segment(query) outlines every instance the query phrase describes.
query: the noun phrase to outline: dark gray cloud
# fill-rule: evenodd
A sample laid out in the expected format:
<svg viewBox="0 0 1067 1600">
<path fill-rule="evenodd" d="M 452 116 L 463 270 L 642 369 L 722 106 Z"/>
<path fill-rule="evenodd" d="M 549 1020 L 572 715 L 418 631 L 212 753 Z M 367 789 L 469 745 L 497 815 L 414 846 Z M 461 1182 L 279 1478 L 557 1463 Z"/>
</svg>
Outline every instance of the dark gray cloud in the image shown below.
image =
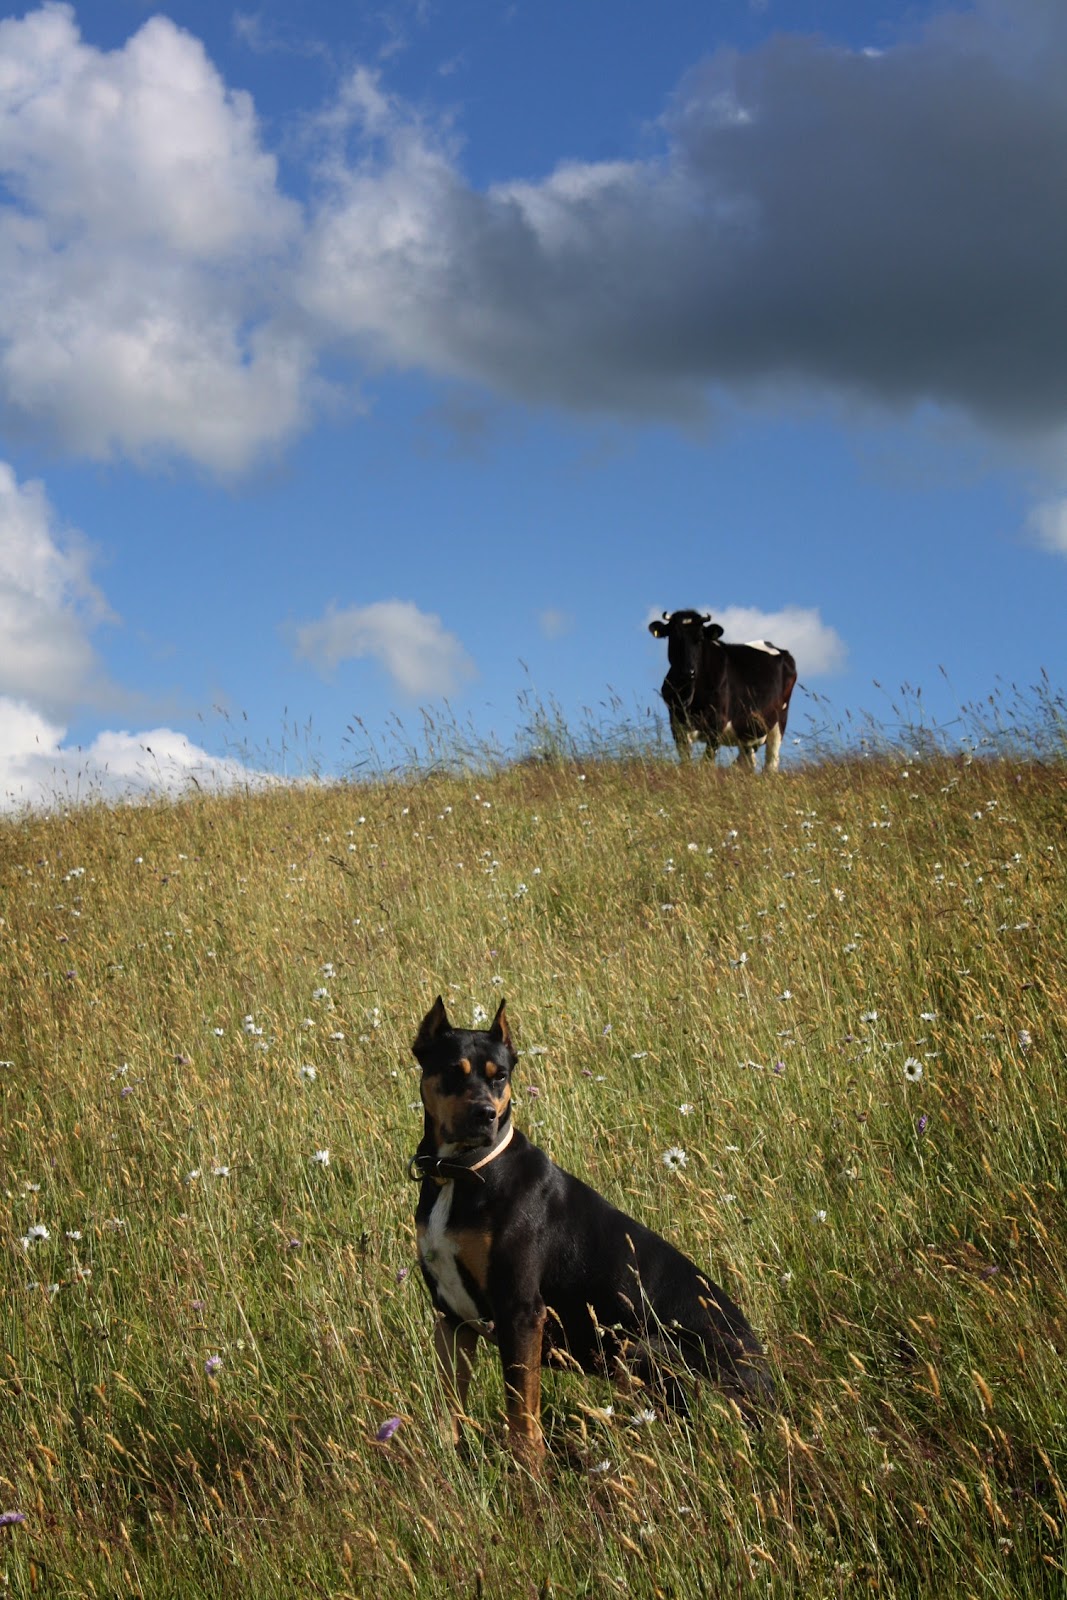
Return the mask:
<svg viewBox="0 0 1067 1600">
<path fill-rule="evenodd" d="M 311 233 L 301 296 L 334 332 L 352 332 L 382 357 L 473 377 L 526 399 L 638 415 L 696 415 L 716 388 L 750 394 L 797 386 L 904 407 L 925 401 L 961 409 L 997 429 L 1033 431 L 1067 418 L 1067 9 L 1039 0 L 947 12 L 882 50 L 852 51 L 822 39 L 779 36 L 747 55 L 723 51 L 695 68 L 680 85 L 663 122 L 664 149 L 659 161 L 563 166 L 542 182 L 503 184 L 482 195 L 465 185 L 450 152 L 378 95 L 372 131 L 389 152 L 379 165 L 340 176 Z"/>
<path fill-rule="evenodd" d="M 695 357 L 719 377 L 792 376 L 857 388 L 894 403 L 926 398 L 961 406 L 993 422 L 1024 425 L 1062 418 L 1067 407 L 1067 298 L 1062 291 L 1067 249 L 1067 26 L 1048 6 L 1022 4 L 1009 12 L 989 7 L 939 20 L 921 35 L 882 53 L 854 54 L 811 40 L 779 39 L 754 56 L 714 61 L 693 74 L 678 98 L 675 157 L 699 192 L 730 195 L 744 221 L 726 247 L 725 275 L 691 323 Z M 715 115 L 720 98 L 738 109 L 738 117 Z"/>
</svg>

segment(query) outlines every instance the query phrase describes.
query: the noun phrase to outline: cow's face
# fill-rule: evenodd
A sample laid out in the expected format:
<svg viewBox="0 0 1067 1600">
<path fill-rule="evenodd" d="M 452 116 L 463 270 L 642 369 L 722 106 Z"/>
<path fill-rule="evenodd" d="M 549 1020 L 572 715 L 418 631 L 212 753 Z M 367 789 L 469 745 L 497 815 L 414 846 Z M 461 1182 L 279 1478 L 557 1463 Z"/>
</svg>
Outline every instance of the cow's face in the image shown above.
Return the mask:
<svg viewBox="0 0 1067 1600">
<path fill-rule="evenodd" d="M 669 668 L 665 685 L 670 685 L 672 699 L 686 707 L 691 704 L 695 693 L 703 652 L 707 643 L 713 643 L 721 637 L 723 630 L 719 625 L 712 623 L 709 616 L 692 610 L 684 610 L 671 613 L 664 613 L 662 619 L 654 619 L 648 626 L 654 637 L 667 639 Z"/>
</svg>

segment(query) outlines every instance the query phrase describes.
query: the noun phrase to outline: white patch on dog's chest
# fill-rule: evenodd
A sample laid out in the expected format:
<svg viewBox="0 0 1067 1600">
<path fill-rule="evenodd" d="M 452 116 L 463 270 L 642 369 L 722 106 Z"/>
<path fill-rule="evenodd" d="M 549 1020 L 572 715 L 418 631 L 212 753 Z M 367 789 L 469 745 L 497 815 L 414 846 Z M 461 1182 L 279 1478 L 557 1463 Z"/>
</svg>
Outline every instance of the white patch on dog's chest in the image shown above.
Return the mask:
<svg viewBox="0 0 1067 1600">
<path fill-rule="evenodd" d="M 460 1274 L 457 1262 L 455 1246 L 448 1233 L 448 1225 L 454 1193 L 454 1183 L 450 1180 L 444 1184 L 432 1210 L 419 1246 L 421 1261 L 434 1282 L 440 1298 L 454 1315 L 466 1322 L 480 1322 L 481 1314 L 471 1297 Z"/>
</svg>

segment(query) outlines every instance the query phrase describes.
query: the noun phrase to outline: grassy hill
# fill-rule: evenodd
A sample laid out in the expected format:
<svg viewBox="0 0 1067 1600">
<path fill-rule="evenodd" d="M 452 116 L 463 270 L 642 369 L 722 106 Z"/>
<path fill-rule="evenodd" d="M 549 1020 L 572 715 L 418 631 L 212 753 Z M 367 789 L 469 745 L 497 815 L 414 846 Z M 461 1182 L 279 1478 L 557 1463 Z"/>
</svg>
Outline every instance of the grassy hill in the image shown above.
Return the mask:
<svg viewBox="0 0 1067 1600">
<path fill-rule="evenodd" d="M 831 762 L 770 781 L 652 761 L 519 764 L 485 777 L 425 777 L 62 814 L 0 823 L 0 1066 L 3 1274 L 0 1302 L 0 1510 L 25 1517 L 0 1529 L 0 1587 L 16 1595 L 379 1596 L 1057 1596 L 1067 1587 L 1067 1285 L 1065 773 L 1056 762 Z M 506 998 L 520 1050 L 517 1122 L 561 1164 L 682 1245 L 738 1299 L 767 1343 L 784 1404 L 774 1424 L 751 1436 L 707 1387 L 686 1423 L 587 1380 L 545 1377 L 551 1456 L 540 1485 L 510 1467 L 500 1444 L 501 1386 L 487 1346 L 470 1397 L 479 1440 L 465 1463 L 437 1442 L 429 1307 L 415 1265 L 409 1159 L 422 1129 L 410 1039 L 438 991 L 461 1024 Z"/>
</svg>

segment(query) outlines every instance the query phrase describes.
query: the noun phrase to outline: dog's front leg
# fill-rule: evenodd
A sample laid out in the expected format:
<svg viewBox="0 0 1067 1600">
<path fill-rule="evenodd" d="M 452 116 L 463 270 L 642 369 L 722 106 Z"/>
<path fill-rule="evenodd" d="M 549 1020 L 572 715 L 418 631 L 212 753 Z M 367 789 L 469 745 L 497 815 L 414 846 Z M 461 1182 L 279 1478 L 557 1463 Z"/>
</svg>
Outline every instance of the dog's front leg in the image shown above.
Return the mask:
<svg viewBox="0 0 1067 1600">
<path fill-rule="evenodd" d="M 536 1303 L 520 1308 L 505 1325 L 498 1326 L 498 1340 L 503 1368 L 509 1445 L 515 1457 L 533 1469 L 545 1451 L 540 1421 L 541 1369 L 543 1333 L 547 1313 L 543 1302 L 539 1298 Z"/>
<path fill-rule="evenodd" d="M 461 1441 L 461 1417 L 466 1413 L 466 1402 L 479 1336 L 475 1328 L 468 1324 L 456 1322 L 440 1313 L 435 1320 L 434 1343 L 444 1395 L 445 1409 L 441 1418 L 441 1433 L 444 1441 L 458 1447 Z"/>
</svg>

